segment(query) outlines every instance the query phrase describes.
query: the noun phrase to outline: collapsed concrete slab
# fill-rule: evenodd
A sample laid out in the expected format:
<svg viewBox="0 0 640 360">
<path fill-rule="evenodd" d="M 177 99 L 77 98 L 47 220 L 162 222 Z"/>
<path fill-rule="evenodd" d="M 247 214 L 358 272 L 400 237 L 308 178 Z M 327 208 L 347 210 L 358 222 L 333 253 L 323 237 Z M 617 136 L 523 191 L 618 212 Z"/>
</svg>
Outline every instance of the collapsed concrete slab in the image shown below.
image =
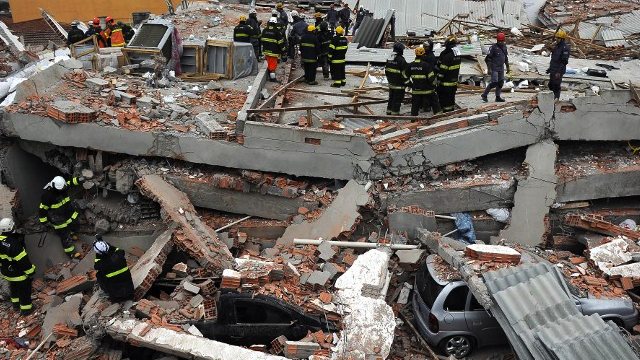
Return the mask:
<svg viewBox="0 0 640 360">
<path fill-rule="evenodd" d="M 112 319 L 106 326 L 106 332 L 116 340 L 130 343 L 136 346 L 140 346 L 183 358 L 207 360 L 231 359 L 240 360 L 279 360 L 285 358 L 230 345 L 202 337 L 184 333 L 180 333 L 170 329 L 154 326 L 146 322 L 133 319 Z"/>
<path fill-rule="evenodd" d="M 499 238 L 504 238 L 511 242 L 529 245 L 536 245 L 542 242 L 542 237 L 546 230 L 544 219 L 556 197 L 556 188 L 557 177 L 555 171 L 555 162 L 558 146 L 549 140 L 531 146 L 527 149 L 525 163 L 528 168 L 527 178 L 518 182 L 518 187 L 515 193 L 510 225 L 499 234 Z"/>
<path fill-rule="evenodd" d="M 351 231 L 360 216 L 358 208 L 367 204 L 370 199 L 367 186 L 358 184 L 355 180 L 351 180 L 346 184 L 344 188 L 340 189 L 337 196 L 329 206 L 324 211 L 320 217 L 311 222 L 305 221 L 299 224 L 293 224 L 288 227 L 283 235 L 277 240 L 277 244 L 288 246 L 293 244 L 294 238 L 319 239 L 330 240 L 347 231 Z"/>
<path fill-rule="evenodd" d="M 233 258 L 227 246 L 219 240 L 215 232 L 200 219 L 193 205 L 185 194 L 180 191 L 157 175 L 147 175 L 138 180 L 136 184 L 144 195 L 158 202 L 163 210 L 166 217 L 178 225 L 178 230 L 175 236 L 175 244 L 190 255 L 204 267 L 221 275 L 223 269 L 230 268 L 233 262 Z"/>
<path fill-rule="evenodd" d="M 141 299 L 146 294 L 162 271 L 162 268 L 169 254 L 173 248 L 172 238 L 175 226 L 174 226 L 160 234 L 151 246 L 130 270 L 135 291 L 135 300 Z"/>
<path fill-rule="evenodd" d="M 612 171 L 587 175 L 563 181 L 559 181 L 556 187 L 556 202 L 562 203 L 569 202 L 620 197 L 636 196 L 640 195 L 640 183 L 638 179 L 640 176 L 640 169 L 633 167 L 628 168 L 619 168 Z"/>
<path fill-rule="evenodd" d="M 385 301 L 386 292 L 390 275 L 387 268 L 390 257 L 390 253 L 384 250 L 373 249 L 359 256 L 348 270 L 338 278 L 335 284 L 337 290 L 336 301 L 345 307 L 349 313 L 343 319 L 343 329 L 333 355 L 332 359 L 340 359 L 342 354 L 349 354 L 349 358 L 363 360 L 372 357 L 380 357 L 384 359 L 388 357 L 394 337 L 395 321 L 395 316 L 392 309 Z"/>
<path fill-rule="evenodd" d="M 53 332 L 53 327 L 57 324 L 64 324 L 70 327 L 74 328 L 82 323 L 79 313 L 79 308 L 82 301 L 82 294 L 76 294 L 71 296 L 70 296 L 66 302 L 58 298 L 57 305 L 55 300 L 48 309 L 42 324 L 42 329 L 43 339 Z M 50 339 L 50 341 L 55 341 L 55 338 Z"/>
</svg>

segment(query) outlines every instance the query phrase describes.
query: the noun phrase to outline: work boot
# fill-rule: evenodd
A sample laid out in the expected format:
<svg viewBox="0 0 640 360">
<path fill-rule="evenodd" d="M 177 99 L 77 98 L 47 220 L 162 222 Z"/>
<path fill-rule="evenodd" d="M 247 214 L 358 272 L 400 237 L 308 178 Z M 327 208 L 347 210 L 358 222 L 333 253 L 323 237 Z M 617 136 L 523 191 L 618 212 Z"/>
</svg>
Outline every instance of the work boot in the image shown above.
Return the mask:
<svg viewBox="0 0 640 360">
<path fill-rule="evenodd" d="M 318 82 L 317 81 L 313 81 L 308 83 L 310 85 L 318 85 Z"/>
<path fill-rule="evenodd" d="M 387 110 L 386 113 L 386 115 L 392 115 L 392 112 L 389 110 Z"/>
<path fill-rule="evenodd" d="M 481 97 L 484 103 L 485 101 L 485 103 L 488 102 L 488 98 L 486 94 L 482 94 Z"/>
<path fill-rule="evenodd" d="M 20 310 L 20 316 L 27 316 L 33 313 L 34 311 L 34 310 L 32 307 L 31 309 L 25 310 Z"/>
<path fill-rule="evenodd" d="M 336 88 L 341 87 L 341 84 L 335 83 L 334 83 L 329 86 L 334 87 Z"/>
<path fill-rule="evenodd" d="M 505 102 L 506 100 L 500 97 L 497 97 L 495 100 L 495 102 Z"/>
</svg>

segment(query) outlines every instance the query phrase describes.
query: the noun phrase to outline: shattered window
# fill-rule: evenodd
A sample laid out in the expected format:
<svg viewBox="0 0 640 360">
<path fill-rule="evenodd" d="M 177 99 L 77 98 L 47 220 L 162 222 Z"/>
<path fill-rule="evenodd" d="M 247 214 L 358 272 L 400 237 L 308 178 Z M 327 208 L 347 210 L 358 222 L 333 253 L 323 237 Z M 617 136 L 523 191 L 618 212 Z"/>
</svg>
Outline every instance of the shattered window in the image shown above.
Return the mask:
<svg viewBox="0 0 640 360">
<path fill-rule="evenodd" d="M 465 284 L 464 286 L 460 286 L 452 290 L 449 294 L 444 304 L 444 309 L 447 311 L 464 311 L 465 309 L 468 291 L 468 288 Z"/>
<path fill-rule="evenodd" d="M 266 324 L 289 323 L 293 320 L 290 314 L 278 308 L 268 304 L 254 301 L 240 300 L 236 300 L 235 305 L 236 315 L 238 323 L 262 323 Z"/>
</svg>

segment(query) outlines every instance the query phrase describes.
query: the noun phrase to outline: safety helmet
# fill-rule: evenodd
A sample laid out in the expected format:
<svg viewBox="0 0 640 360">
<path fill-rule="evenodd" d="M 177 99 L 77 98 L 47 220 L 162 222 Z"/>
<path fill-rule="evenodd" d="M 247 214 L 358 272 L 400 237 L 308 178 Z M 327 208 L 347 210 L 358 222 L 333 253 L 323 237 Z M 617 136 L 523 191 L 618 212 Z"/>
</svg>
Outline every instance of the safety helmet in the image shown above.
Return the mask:
<svg viewBox="0 0 640 360">
<path fill-rule="evenodd" d="M 415 55 L 417 56 L 421 56 L 425 55 L 425 51 L 424 47 L 420 46 L 419 46 L 415 48 Z"/>
<path fill-rule="evenodd" d="M 257 14 L 257 11 L 253 8 L 249 10 L 249 14 Z"/>
<path fill-rule="evenodd" d="M 320 23 L 319 28 L 320 26 L 320 31 L 328 31 L 328 23 L 323 21 L 323 22 Z"/>
<path fill-rule="evenodd" d="M 276 4 L 276 9 L 283 9 L 283 3 L 280 2 Z"/>
<path fill-rule="evenodd" d="M 499 42 L 504 42 L 506 39 L 505 33 L 501 32 L 497 34 L 496 40 Z"/>
<path fill-rule="evenodd" d="M 11 232 L 13 231 L 15 227 L 15 223 L 13 219 L 11 218 L 2 218 L 0 221 L 0 232 L 5 233 Z"/>
<path fill-rule="evenodd" d="M 75 27 L 79 25 L 79 21 L 75 20 L 73 21 L 72 21 L 70 25 L 73 27 Z"/>
<path fill-rule="evenodd" d="M 317 12 L 314 14 L 314 18 L 321 18 L 323 17 L 322 13 Z"/>
<path fill-rule="evenodd" d="M 66 186 L 66 182 L 64 178 L 61 176 L 58 176 L 54 177 L 50 184 L 53 187 L 58 190 L 62 190 Z"/>
<path fill-rule="evenodd" d="M 427 50 L 432 50 L 433 48 L 433 41 L 431 39 L 427 39 L 423 44 L 423 47 L 425 48 L 425 52 Z"/>
<path fill-rule="evenodd" d="M 457 39 L 455 35 L 451 35 L 446 39 L 445 44 L 445 46 L 455 46 L 457 43 Z"/>
<path fill-rule="evenodd" d="M 242 22 L 247 20 L 247 17 L 245 15 L 242 15 L 239 17 L 239 21 Z"/>
<path fill-rule="evenodd" d="M 272 17 L 273 18 L 270 18 L 268 22 L 271 23 L 276 23 L 278 22 L 276 18 Z"/>
<path fill-rule="evenodd" d="M 291 12 L 291 16 L 294 17 L 299 17 L 299 15 L 298 11 L 294 10 Z"/>
<path fill-rule="evenodd" d="M 312 32 L 316 30 L 316 29 L 315 25 L 311 24 L 312 25 L 308 25 L 307 30 L 307 31 Z"/>
<path fill-rule="evenodd" d="M 271 16 L 276 16 L 278 15 L 278 11 L 275 9 L 273 9 L 271 13 L 273 15 Z"/>
<path fill-rule="evenodd" d="M 402 53 L 404 51 L 405 47 L 405 45 L 403 43 L 397 42 L 393 45 L 393 52 L 398 53 Z"/>
<path fill-rule="evenodd" d="M 566 31 L 562 29 L 558 29 L 555 34 L 555 38 L 564 39 L 566 39 L 567 35 Z"/>
<path fill-rule="evenodd" d="M 335 32 L 338 34 L 342 34 L 340 35 L 344 34 L 344 30 L 341 26 L 337 26 L 335 30 Z"/>
<path fill-rule="evenodd" d="M 108 243 L 102 240 L 98 240 L 93 244 L 93 248 L 96 253 L 101 255 L 105 254 L 109 251 L 109 247 Z"/>
<path fill-rule="evenodd" d="M 93 20 L 93 25 L 100 25 L 100 19 L 96 17 Z"/>
<path fill-rule="evenodd" d="M 115 20 L 111 17 L 109 15 L 108 17 L 106 17 L 105 21 L 107 22 L 105 23 L 109 23 Z"/>
</svg>

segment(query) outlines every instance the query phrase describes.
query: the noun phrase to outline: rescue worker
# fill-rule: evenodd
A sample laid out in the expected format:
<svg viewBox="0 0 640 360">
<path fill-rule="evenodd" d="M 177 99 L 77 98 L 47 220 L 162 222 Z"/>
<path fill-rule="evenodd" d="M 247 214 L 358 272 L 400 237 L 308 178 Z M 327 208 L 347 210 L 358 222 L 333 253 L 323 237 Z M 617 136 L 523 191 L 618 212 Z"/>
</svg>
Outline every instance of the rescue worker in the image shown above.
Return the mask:
<svg viewBox="0 0 640 360">
<path fill-rule="evenodd" d="M 92 25 L 85 35 L 88 37 L 95 36 L 98 44 L 99 48 L 103 48 L 107 47 L 107 44 L 105 39 L 104 32 L 101 27 L 100 24 L 100 19 L 96 17 L 92 20 Z"/>
<path fill-rule="evenodd" d="M 344 34 L 348 36 L 350 23 L 351 10 L 349 7 L 348 3 L 343 3 L 343 8 L 339 11 L 339 15 L 340 23 L 344 30 Z"/>
<path fill-rule="evenodd" d="M 435 74 L 433 66 L 425 60 L 425 56 L 426 52 L 424 47 L 420 46 L 415 49 L 416 59 L 408 65 L 407 76 L 411 79 L 412 89 L 412 97 L 411 116 L 418 116 L 420 109 L 427 108 L 433 109 L 434 115 L 440 113 L 440 108 L 438 99 L 435 93 Z"/>
<path fill-rule="evenodd" d="M 117 25 L 122 29 L 125 40 L 126 44 L 127 43 L 132 39 L 135 34 L 135 32 L 131 26 L 120 21 L 119 22 L 118 20 Z"/>
<path fill-rule="evenodd" d="M 323 16 L 321 13 L 317 12 L 314 15 L 315 25 L 318 30 L 320 28 L 320 24 L 324 21 Z"/>
<path fill-rule="evenodd" d="M 108 44 L 108 46 L 113 47 L 124 47 L 126 44 L 122 28 L 116 24 L 114 19 L 108 16 L 106 19 L 107 28 L 104 32 L 107 38 L 106 40 Z"/>
<path fill-rule="evenodd" d="M 317 85 L 316 77 L 318 57 L 321 51 L 321 45 L 316 34 L 316 29 L 314 25 L 308 25 L 306 33 L 301 37 L 300 44 L 301 59 L 304 69 L 304 73 L 305 81 L 310 85 Z"/>
<path fill-rule="evenodd" d="M 365 8 L 361 6 L 357 12 L 356 15 L 356 19 L 355 24 L 353 30 L 353 34 L 355 35 L 357 31 L 365 17 L 368 13 L 366 9 Z"/>
<path fill-rule="evenodd" d="M 85 39 L 86 37 L 84 32 L 78 28 L 79 22 L 74 20 L 71 24 L 71 29 L 68 33 L 67 46 L 68 46 L 75 43 Z"/>
<path fill-rule="evenodd" d="M 400 115 L 400 108 L 405 94 L 405 90 L 408 80 L 407 72 L 408 68 L 408 64 L 403 56 L 405 46 L 401 43 L 395 43 L 393 47 L 393 56 L 387 60 L 385 68 L 385 74 L 388 82 L 389 92 L 389 97 L 386 114 L 389 115 Z"/>
<path fill-rule="evenodd" d="M 10 300 L 14 308 L 20 311 L 20 315 L 28 315 L 33 311 L 33 307 L 31 299 L 32 277 L 36 268 L 30 261 L 24 246 L 24 239 L 15 232 L 15 221 L 11 218 L 4 218 L 0 220 L 0 277 L 8 281 L 10 292 Z"/>
<path fill-rule="evenodd" d="M 69 194 L 70 188 L 74 188 L 79 186 L 86 180 L 82 177 L 75 177 L 68 181 L 61 176 L 55 176 L 51 182 L 47 183 L 44 189 L 39 207 L 39 221 L 43 224 L 49 224 L 60 238 L 64 251 L 68 256 L 73 257 L 80 256 L 75 251 L 74 241 L 76 237 L 75 231 L 77 227 L 77 223 L 79 214 L 75 207 Z"/>
<path fill-rule="evenodd" d="M 263 55 L 264 53 L 267 63 L 267 69 L 269 73 L 270 81 L 276 81 L 276 77 L 275 70 L 276 72 L 278 62 L 281 57 L 284 57 L 283 61 L 286 61 L 286 49 L 283 34 L 278 26 L 278 22 L 275 17 L 271 17 L 266 28 L 262 33 Z"/>
<path fill-rule="evenodd" d="M 456 47 L 457 43 L 456 37 L 452 35 L 447 38 L 445 42 L 445 49 L 443 50 L 438 58 L 436 65 L 436 70 L 438 74 L 438 84 L 437 91 L 443 112 L 449 112 L 454 110 L 455 106 L 455 97 L 457 90 L 460 67 L 461 61 L 459 49 Z"/>
<path fill-rule="evenodd" d="M 276 27 L 282 34 L 282 35 L 284 42 L 285 49 L 288 49 L 287 33 L 286 32 L 288 25 L 286 24 L 282 24 L 279 20 L 279 14 L 277 10 L 273 8 L 271 18 L 275 18 L 276 20 Z M 286 56 L 285 52 L 283 55 L 282 53 L 283 59 L 283 61 Z"/>
<path fill-rule="evenodd" d="M 571 50 L 570 45 L 566 43 L 566 39 L 567 35 L 565 31 L 560 28 L 555 34 L 556 43 L 551 55 L 550 65 L 546 72 L 550 75 L 549 88 L 554 94 L 554 100 L 560 100 L 561 86 L 563 76 L 566 72 L 566 68 L 570 55 Z"/>
<path fill-rule="evenodd" d="M 96 254 L 94 262 L 94 267 L 97 273 L 96 274 L 97 281 L 100 287 L 108 296 L 111 302 L 120 302 L 133 299 L 134 295 L 134 288 L 130 271 L 127 264 L 124 250 L 120 249 L 109 244 L 98 234 L 94 243 L 93 248 Z"/>
<path fill-rule="evenodd" d="M 250 36 L 251 43 L 254 48 L 254 52 L 257 59 L 262 59 L 261 42 L 261 21 L 257 19 L 257 13 L 255 9 L 251 9 L 249 12 L 248 25 L 252 28 L 252 32 Z"/>
<path fill-rule="evenodd" d="M 489 52 L 486 58 L 489 73 L 491 77 L 490 83 L 488 84 L 481 97 L 484 102 L 488 102 L 488 94 L 494 87 L 496 96 L 495 99 L 496 102 L 506 102 L 501 96 L 501 91 L 504 84 L 505 72 L 505 64 L 507 73 L 510 73 L 510 69 L 508 59 L 508 52 L 505 43 L 506 37 L 504 32 L 498 33 L 496 38 L 497 42 L 490 47 Z"/>
<path fill-rule="evenodd" d="M 329 47 L 329 52 L 328 57 L 330 61 L 331 76 L 334 82 L 331 86 L 334 87 L 346 86 L 346 76 L 345 72 L 346 60 L 345 61 L 348 45 L 348 41 L 344 35 L 344 30 L 340 25 L 335 29 L 336 35 L 331 40 Z"/>
<path fill-rule="evenodd" d="M 253 30 L 247 23 L 247 18 L 244 14 L 239 17 L 239 24 L 234 28 L 233 35 L 233 41 L 243 43 L 250 43 L 250 36 Z"/>
<path fill-rule="evenodd" d="M 336 28 L 339 20 L 339 16 L 337 11 L 335 8 L 335 4 L 331 3 L 333 4 L 330 4 L 330 9 L 327 11 L 326 16 L 326 20 L 329 24 L 332 32 L 335 31 Z"/>
<path fill-rule="evenodd" d="M 425 50 L 425 54 L 423 57 L 424 60 L 429 63 L 435 68 L 437 60 L 433 50 L 433 42 L 431 39 L 427 39 L 422 45 Z"/>
<path fill-rule="evenodd" d="M 329 60 L 328 56 L 330 51 L 330 46 L 332 38 L 331 33 L 329 29 L 329 25 L 326 21 L 322 21 L 319 26 L 318 37 L 321 47 L 319 56 L 318 61 L 318 65 L 322 67 L 323 76 L 325 80 L 329 79 L 330 72 L 329 71 Z"/>
<path fill-rule="evenodd" d="M 284 9 L 283 3 L 279 2 L 276 6 L 276 9 L 278 13 L 278 22 L 285 26 L 285 29 L 289 22 L 289 17 L 287 13 Z"/>
<path fill-rule="evenodd" d="M 293 23 L 288 39 L 289 39 L 289 48 L 288 57 L 294 59 L 298 52 L 298 46 L 301 42 L 301 38 L 304 36 L 307 31 L 307 22 L 300 16 L 296 10 L 292 11 Z"/>
</svg>

